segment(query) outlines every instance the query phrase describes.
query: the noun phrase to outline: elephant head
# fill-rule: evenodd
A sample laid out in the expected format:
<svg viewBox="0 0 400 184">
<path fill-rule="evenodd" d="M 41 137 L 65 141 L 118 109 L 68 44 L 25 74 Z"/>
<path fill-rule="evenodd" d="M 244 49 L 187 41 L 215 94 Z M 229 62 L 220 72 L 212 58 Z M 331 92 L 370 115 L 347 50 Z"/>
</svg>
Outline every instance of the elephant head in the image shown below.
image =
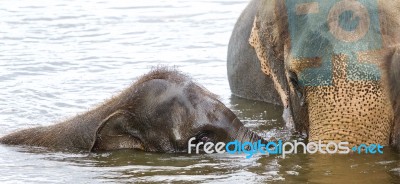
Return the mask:
<svg viewBox="0 0 400 184">
<path fill-rule="evenodd" d="M 254 141 L 261 138 L 245 128 L 235 114 L 219 101 L 218 97 L 194 82 L 188 77 L 175 70 L 164 68 L 158 68 L 143 76 L 136 82 L 120 94 L 94 109 L 64 122 L 50 126 L 28 129 L 16 132 L 1 138 L 0 142 L 7 144 L 20 144 L 49 147 L 59 149 L 82 149 L 92 151 L 97 151 L 121 149 L 136 149 L 155 152 L 182 152 L 187 151 L 188 140 L 195 136 L 197 142 L 228 142 L 236 139 L 242 141 Z"/>
<path fill-rule="evenodd" d="M 399 65 L 400 59 L 398 55 L 400 39 L 400 1 L 367 1 L 344 0 L 326 1 L 318 0 L 312 1 L 289 0 L 283 1 L 275 0 L 261 1 L 253 0 L 252 3 L 257 2 L 259 6 L 253 10 L 257 12 L 254 18 L 249 43 L 254 49 L 261 64 L 262 71 L 271 78 L 284 107 L 286 122 L 293 123 L 296 130 L 307 132 L 309 141 L 346 141 L 353 145 L 364 143 L 367 144 L 376 143 L 388 146 L 389 142 L 398 142 L 400 128 L 399 115 Z"/>
</svg>

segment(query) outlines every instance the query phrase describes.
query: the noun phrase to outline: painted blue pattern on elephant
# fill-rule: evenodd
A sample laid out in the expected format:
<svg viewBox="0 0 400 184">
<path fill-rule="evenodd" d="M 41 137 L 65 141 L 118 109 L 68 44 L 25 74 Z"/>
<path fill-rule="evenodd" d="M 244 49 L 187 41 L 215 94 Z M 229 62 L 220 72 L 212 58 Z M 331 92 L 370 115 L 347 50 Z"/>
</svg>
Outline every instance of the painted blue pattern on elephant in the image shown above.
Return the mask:
<svg viewBox="0 0 400 184">
<path fill-rule="evenodd" d="M 376 64 L 368 61 L 364 61 L 360 62 L 356 55 L 360 52 L 378 50 L 382 48 L 382 37 L 381 39 L 377 0 L 342 1 L 336 0 L 286 0 L 287 9 L 291 42 L 291 54 L 294 59 L 321 58 L 322 64 L 320 67 L 304 69 L 299 75 L 299 83 L 305 86 L 331 86 L 333 81 L 332 62 L 333 55 L 342 54 L 347 55 L 347 79 L 352 81 L 380 80 L 381 75 L 379 69 Z"/>
<path fill-rule="evenodd" d="M 343 11 L 339 16 L 339 23 L 340 27 L 347 31 L 354 31 L 360 23 L 360 17 L 353 17 L 354 13 L 353 11 L 347 10 L 345 11 Z"/>
</svg>

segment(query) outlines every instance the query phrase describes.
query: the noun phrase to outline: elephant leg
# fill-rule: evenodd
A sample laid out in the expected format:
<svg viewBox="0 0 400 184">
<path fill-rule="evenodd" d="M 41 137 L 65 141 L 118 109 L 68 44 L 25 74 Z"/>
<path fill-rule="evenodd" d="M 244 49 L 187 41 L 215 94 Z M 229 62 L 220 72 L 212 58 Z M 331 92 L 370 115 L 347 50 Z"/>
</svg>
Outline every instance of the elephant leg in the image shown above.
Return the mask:
<svg viewBox="0 0 400 184">
<path fill-rule="evenodd" d="M 255 51 L 248 42 L 255 15 L 260 4 L 260 0 L 252 0 L 240 16 L 234 27 L 228 46 L 227 69 L 229 83 L 232 93 L 237 96 L 249 99 L 258 100 L 280 105 L 282 104 L 280 98 L 275 89 L 272 79 L 268 76 L 264 75 L 260 68 L 260 62 Z"/>
</svg>

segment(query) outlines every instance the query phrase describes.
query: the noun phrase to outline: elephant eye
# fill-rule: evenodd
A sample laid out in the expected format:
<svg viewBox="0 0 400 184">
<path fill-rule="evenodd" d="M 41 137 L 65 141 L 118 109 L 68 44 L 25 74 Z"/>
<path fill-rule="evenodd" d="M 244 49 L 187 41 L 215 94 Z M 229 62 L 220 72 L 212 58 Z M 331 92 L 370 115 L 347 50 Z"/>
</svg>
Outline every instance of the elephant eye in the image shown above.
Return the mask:
<svg viewBox="0 0 400 184">
<path fill-rule="evenodd" d="M 300 89 L 300 87 L 298 77 L 296 73 L 292 71 L 290 71 L 288 72 L 289 76 L 289 79 L 292 84 L 296 90 L 299 89 Z"/>
<path fill-rule="evenodd" d="M 210 139 L 206 136 L 203 136 L 201 139 L 202 142 L 208 142 L 209 140 Z"/>
<path fill-rule="evenodd" d="M 303 106 L 304 106 L 305 100 L 304 94 L 303 94 L 304 92 L 299 82 L 298 77 L 296 73 L 292 71 L 289 71 L 288 74 L 289 74 L 289 78 L 290 82 L 293 86 L 296 91 L 296 93 L 298 97 L 300 100 L 300 105 Z"/>
<path fill-rule="evenodd" d="M 196 137 L 196 140 L 199 142 L 205 142 L 203 143 L 207 142 L 210 142 L 211 140 L 210 136 L 210 132 L 206 131 L 207 132 L 203 132 L 199 133 Z"/>
</svg>

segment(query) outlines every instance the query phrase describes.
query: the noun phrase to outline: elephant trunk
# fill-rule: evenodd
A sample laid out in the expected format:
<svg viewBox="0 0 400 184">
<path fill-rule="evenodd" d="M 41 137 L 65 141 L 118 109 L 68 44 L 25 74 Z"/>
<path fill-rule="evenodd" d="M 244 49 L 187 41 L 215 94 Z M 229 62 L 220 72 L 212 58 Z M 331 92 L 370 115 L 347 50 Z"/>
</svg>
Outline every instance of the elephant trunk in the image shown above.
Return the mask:
<svg viewBox="0 0 400 184">
<path fill-rule="evenodd" d="M 309 125 L 309 141 L 316 142 L 320 140 L 324 142 L 333 141 L 344 141 L 349 142 L 351 146 L 362 144 L 375 144 L 388 145 L 391 123 L 393 120 L 393 112 L 389 101 L 385 92 L 378 83 L 369 82 L 371 85 L 365 85 L 360 82 L 353 82 L 354 88 L 330 88 L 316 89 L 309 90 L 307 104 L 308 102 L 310 124 Z M 367 89 L 367 87 L 376 90 L 374 91 Z"/>
<path fill-rule="evenodd" d="M 267 141 L 265 140 L 255 132 L 251 130 L 244 126 L 240 126 L 240 127 L 237 132 L 236 136 L 236 140 L 238 140 L 240 142 L 258 142 L 256 141 L 261 140 L 262 143 L 267 143 Z M 241 123 L 238 119 L 235 119 L 235 121 L 239 121 Z"/>
<path fill-rule="evenodd" d="M 352 71 L 348 69 L 353 67 L 350 59 L 344 55 L 337 55 L 332 58 L 332 85 L 324 86 L 305 86 L 306 95 L 305 97 L 309 115 L 309 141 L 316 142 L 320 140 L 324 142 L 334 141 L 337 142 L 349 142 L 350 146 L 365 144 L 375 144 L 388 145 L 393 119 L 393 110 L 389 90 L 384 79 L 386 74 L 376 71 L 363 70 L 359 69 Z"/>
</svg>

